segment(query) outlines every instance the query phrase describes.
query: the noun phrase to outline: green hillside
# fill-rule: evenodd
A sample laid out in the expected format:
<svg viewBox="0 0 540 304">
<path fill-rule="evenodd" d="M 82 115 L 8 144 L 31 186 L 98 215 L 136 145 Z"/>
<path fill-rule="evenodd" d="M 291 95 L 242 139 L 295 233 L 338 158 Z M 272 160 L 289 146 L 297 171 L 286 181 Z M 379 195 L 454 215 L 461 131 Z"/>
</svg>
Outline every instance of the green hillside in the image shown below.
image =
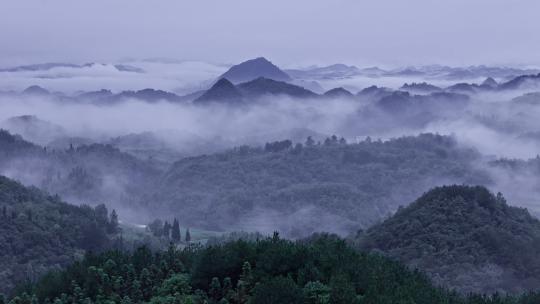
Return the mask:
<svg viewBox="0 0 540 304">
<path fill-rule="evenodd" d="M 459 186 L 446 186 L 430 190 L 409 206 L 401 209 L 391 218 L 358 235 L 359 248 L 380 252 L 423 270 L 438 284 L 454 287 L 463 292 L 519 292 L 540 287 L 540 221 L 530 215 L 526 209 L 509 206 L 500 194 L 495 196 L 483 187 Z"/>
<path fill-rule="evenodd" d="M 85 250 L 99 251 L 112 245 L 109 236 L 116 232 L 117 227 L 114 223 L 114 218 L 110 218 L 107 210 L 103 205 L 93 208 L 86 206 L 79 207 L 64 203 L 56 196 L 51 196 L 35 188 L 28 188 L 0 175 L 0 292 L 8 292 L 18 283 L 29 280 L 36 280 L 48 270 L 66 266 L 82 256 Z"/>
</svg>

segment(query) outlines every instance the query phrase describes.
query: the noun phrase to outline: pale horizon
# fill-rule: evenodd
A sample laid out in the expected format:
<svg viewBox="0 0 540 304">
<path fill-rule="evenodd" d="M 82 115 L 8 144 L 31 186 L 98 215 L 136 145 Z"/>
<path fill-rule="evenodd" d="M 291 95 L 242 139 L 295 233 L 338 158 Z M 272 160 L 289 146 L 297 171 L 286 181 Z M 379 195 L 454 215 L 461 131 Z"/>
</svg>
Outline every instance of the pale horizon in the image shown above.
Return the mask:
<svg viewBox="0 0 540 304">
<path fill-rule="evenodd" d="M 202 1 L 186 3 L 166 1 L 150 5 L 145 1 L 107 1 L 101 0 L 82 3 L 64 0 L 54 1 L 39 1 L 24 0 L 1 3 L 0 7 L 6 14 L 0 20 L 0 32 L 3 42 L 0 59 L 0 67 L 49 62 L 83 63 L 88 62 L 118 62 L 125 58 L 149 58 L 158 57 L 219 63 L 233 64 L 255 57 L 264 56 L 279 66 L 294 67 L 340 63 L 362 67 L 376 66 L 385 67 L 415 66 L 437 64 L 453 66 L 485 65 L 510 66 L 538 66 L 540 62 L 536 53 L 540 46 L 540 40 L 533 38 L 540 27 L 540 21 L 536 16 L 540 8 L 540 2 L 529 0 L 512 3 L 502 0 L 493 0 L 437 2 L 421 0 L 403 2 L 389 1 L 307 1 L 259 3 L 244 0 L 227 2 Z"/>
</svg>

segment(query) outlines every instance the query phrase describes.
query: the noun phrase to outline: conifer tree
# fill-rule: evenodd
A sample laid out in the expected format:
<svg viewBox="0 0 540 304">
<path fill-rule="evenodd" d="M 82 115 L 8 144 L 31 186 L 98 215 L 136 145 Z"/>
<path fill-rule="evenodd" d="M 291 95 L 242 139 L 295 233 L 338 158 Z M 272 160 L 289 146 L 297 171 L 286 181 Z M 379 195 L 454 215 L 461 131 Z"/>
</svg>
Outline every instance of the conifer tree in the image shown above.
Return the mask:
<svg viewBox="0 0 540 304">
<path fill-rule="evenodd" d="M 167 239 L 171 237 L 171 226 L 166 220 L 165 223 L 163 227 L 163 234 Z"/>
<path fill-rule="evenodd" d="M 213 277 L 211 281 L 209 290 L 208 295 L 209 293 L 210 298 L 216 302 L 222 297 L 222 289 L 221 284 L 218 278 L 217 277 Z"/>
<path fill-rule="evenodd" d="M 187 244 L 188 243 L 191 241 L 191 237 L 189 228 L 187 228 L 185 236 L 185 240 Z"/>
<path fill-rule="evenodd" d="M 100 226 L 101 224 L 103 228 L 104 227 L 107 225 L 109 219 L 108 218 L 108 211 L 105 205 L 104 204 L 100 204 L 95 207 L 95 213 L 96 219 L 98 222 Z"/>
<path fill-rule="evenodd" d="M 225 298 L 223 299 L 232 300 L 234 297 L 234 292 L 232 284 L 232 281 L 230 277 L 225 277 L 223 281 L 222 296 Z"/>
<path fill-rule="evenodd" d="M 178 220 L 175 218 L 173 222 L 172 229 L 171 237 L 174 242 L 179 242 L 181 239 L 179 224 Z"/>
<path fill-rule="evenodd" d="M 137 303 L 138 303 L 142 302 L 143 298 L 143 294 L 141 289 L 141 285 L 139 281 L 138 280 L 134 280 L 131 287 L 131 298 Z"/>
<path fill-rule="evenodd" d="M 306 140 L 305 145 L 309 147 L 313 146 L 315 143 L 315 142 L 311 136 L 308 136 Z"/>
<path fill-rule="evenodd" d="M 150 272 L 147 268 L 143 268 L 140 274 L 139 279 L 142 294 L 144 299 L 147 300 L 151 297 L 152 293 L 152 280 Z"/>
<path fill-rule="evenodd" d="M 110 219 L 108 224 L 108 228 L 107 230 L 110 234 L 118 232 L 119 221 L 118 220 L 118 216 L 115 210 L 116 209 L 113 209 L 110 215 Z"/>
</svg>

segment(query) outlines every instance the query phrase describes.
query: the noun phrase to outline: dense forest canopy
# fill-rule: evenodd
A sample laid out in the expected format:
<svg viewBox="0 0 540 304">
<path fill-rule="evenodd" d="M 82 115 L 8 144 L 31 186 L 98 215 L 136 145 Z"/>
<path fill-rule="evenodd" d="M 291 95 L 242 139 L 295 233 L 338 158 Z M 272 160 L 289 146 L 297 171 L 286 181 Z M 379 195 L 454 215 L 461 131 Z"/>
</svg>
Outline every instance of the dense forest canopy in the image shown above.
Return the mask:
<svg viewBox="0 0 540 304">
<path fill-rule="evenodd" d="M 431 134 L 423 134 L 415 137 L 403 137 L 386 141 L 375 141 L 368 138 L 358 143 L 347 144 L 343 138 L 331 137 L 319 144 L 310 138 L 305 143 L 297 144 L 287 141 L 267 143 L 264 148 L 241 147 L 222 153 L 185 158 L 177 162 L 166 172 L 153 193 L 142 200 L 142 208 L 151 208 L 155 214 L 173 214 L 184 222 L 214 229 L 250 229 L 268 232 L 278 230 L 288 236 L 299 237 L 308 235 L 316 231 L 328 231 L 344 234 L 369 226 L 395 211 L 398 206 L 413 200 L 423 192 L 436 185 L 447 183 L 469 183 L 488 184 L 491 177 L 471 164 L 481 159 L 480 155 L 472 149 L 462 148 L 450 137 Z"/>
<path fill-rule="evenodd" d="M 87 255 L 84 260 L 75 263 L 64 271 L 50 273 L 35 284 L 28 285 L 12 300 L 13 304 L 26 303 L 235 303 L 273 304 L 277 303 L 304 304 L 404 303 L 493 304 L 526 304 L 540 302 L 540 295 L 533 293 L 514 298 L 496 295 L 489 297 L 477 295 L 464 296 L 433 286 L 426 277 L 419 272 L 408 270 L 405 266 L 378 255 L 361 253 L 348 246 L 343 240 L 327 235 L 314 236 L 310 239 L 296 242 L 281 239 L 277 235 L 249 243 L 241 240 L 208 247 L 189 247 L 183 250 L 177 250 L 172 247 L 167 251 L 154 254 L 143 247 L 130 254 L 114 251 L 98 255 Z"/>
</svg>

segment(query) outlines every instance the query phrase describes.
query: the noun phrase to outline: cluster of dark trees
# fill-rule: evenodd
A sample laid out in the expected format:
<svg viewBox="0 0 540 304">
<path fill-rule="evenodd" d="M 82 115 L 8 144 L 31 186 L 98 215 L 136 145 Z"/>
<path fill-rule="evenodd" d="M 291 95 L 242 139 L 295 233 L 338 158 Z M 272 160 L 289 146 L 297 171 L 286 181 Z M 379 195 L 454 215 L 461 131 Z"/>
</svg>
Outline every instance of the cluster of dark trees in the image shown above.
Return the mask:
<svg viewBox="0 0 540 304">
<path fill-rule="evenodd" d="M 434 287 L 422 273 L 409 270 L 401 264 L 380 256 L 358 252 L 336 237 L 325 235 L 318 235 L 306 240 L 294 242 L 282 239 L 276 235 L 250 243 L 242 240 L 207 247 L 189 247 L 178 251 L 173 245 L 167 251 L 154 253 L 143 247 L 131 253 L 112 251 L 98 255 L 89 254 L 81 261 L 75 263 L 63 271 L 51 272 L 36 283 L 21 287 L 9 303 L 15 304 L 46 303 L 191 303 L 249 303 L 264 304 L 268 303 L 315 304 L 388 303 L 509 304 L 539 303 L 540 294 L 532 293 L 520 297 L 471 295 L 465 296 L 440 288 Z"/>
<path fill-rule="evenodd" d="M 290 140 L 284 140 L 282 141 L 278 141 L 267 143 L 265 145 L 264 150 L 267 152 L 277 152 L 290 149 L 292 146 L 292 141 Z"/>
<path fill-rule="evenodd" d="M 159 219 L 154 220 L 154 221 L 147 225 L 147 229 L 153 234 L 153 236 L 167 239 L 177 243 L 181 242 L 182 240 L 181 232 L 179 222 L 175 217 L 172 224 L 167 221 L 163 221 Z M 183 241 L 188 244 L 191 240 L 191 234 L 189 228 L 186 228 L 185 235 Z"/>
<path fill-rule="evenodd" d="M 293 152 L 297 154 L 300 153 L 304 145 L 300 143 L 295 144 L 293 149 L 293 145 L 292 140 L 284 140 L 280 141 L 269 142 L 265 144 L 264 149 L 265 152 L 279 152 L 294 149 Z M 338 139 L 337 135 L 333 135 L 325 139 L 323 143 L 325 146 L 340 145 L 346 145 L 347 141 L 342 137 Z M 321 146 L 321 141 L 317 142 L 310 136 L 308 136 L 305 142 L 305 147 L 311 147 L 317 145 Z"/>
<path fill-rule="evenodd" d="M 363 250 L 376 250 L 424 271 L 438 284 L 455 288 L 462 292 L 481 292 L 491 293 L 497 291 L 516 293 L 538 288 L 540 281 L 540 222 L 525 209 L 509 206 L 501 194 L 494 195 L 485 188 L 478 186 L 444 186 L 430 190 L 410 205 L 399 209 L 395 215 L 381 223 L 357 235 L 358 247 Z"/>
</svg>

